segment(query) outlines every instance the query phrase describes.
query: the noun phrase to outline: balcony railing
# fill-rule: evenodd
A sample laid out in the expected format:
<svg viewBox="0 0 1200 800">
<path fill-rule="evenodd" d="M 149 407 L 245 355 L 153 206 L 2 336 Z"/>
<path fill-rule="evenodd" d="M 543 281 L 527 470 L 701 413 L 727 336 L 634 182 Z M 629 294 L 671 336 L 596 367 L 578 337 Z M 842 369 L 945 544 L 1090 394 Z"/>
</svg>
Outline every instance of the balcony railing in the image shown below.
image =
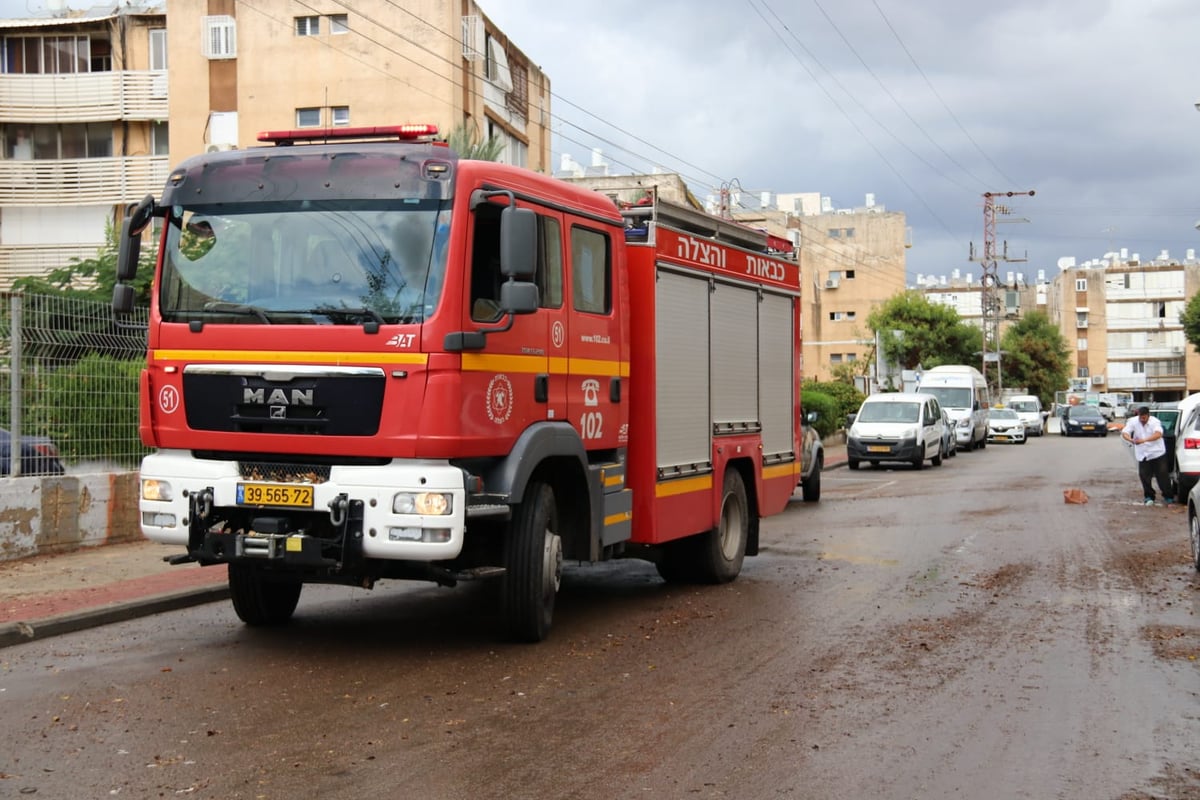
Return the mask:
<svg viewBox="0 0 1200 800">
<path fill-rule="evenodd" d="M 166 71 L 117 71 L 95 73 L 20 75 L 0 74 L 0 122 L 54 123 L 123 120 L 166 120 L 168 115 L 168 84 Z"/>
<path fill-rule="evenodd" d="M 24 276 L 44 275 L 55 269 L 68 266 L 76 259 L 83 260 L 94 258 L 103 246 L 103 241 L 92 244 L 0 246 L 0 291 L 10 289 L 14 280 Z"/>
<path fill-rule="evenodd" d="M 133 202 L 148 194 L 160 194 L 169 172 L 169 156 L 135 156 L 111 158 L 56 160 L 0 160 L 0 205 L 43 206 L 117 204 Z"/>
</svg>

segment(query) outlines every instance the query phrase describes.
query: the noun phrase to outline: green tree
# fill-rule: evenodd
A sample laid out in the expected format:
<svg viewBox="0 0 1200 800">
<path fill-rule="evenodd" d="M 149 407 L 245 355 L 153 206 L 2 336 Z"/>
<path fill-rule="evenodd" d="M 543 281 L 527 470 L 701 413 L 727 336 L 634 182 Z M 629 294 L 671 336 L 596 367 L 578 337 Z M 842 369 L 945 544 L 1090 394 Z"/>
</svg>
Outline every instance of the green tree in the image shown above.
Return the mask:
<svg viewBox="0 0 1200 800">
<path fill-rule="evenodd" d="M 1008 386 L 1023 386 L 1041 399 L 1043 407 L 1049 407 L 1054 400 L 1055 392 L 1068 387 L 1069 367 L 1069 350 L 1060 330 L 1052 323 L 1045 312 L 1035 311 L 1027 314 L 1003 333 L 1001 344 L 1001 368 L 1004 384 Z"/>
<path fill-rule="evenodd" d="M 929 301 L 919 292 L 910 290 L 894 296 L 878 307 L 868 317 L 868 326 L 879 335 L 884 357 L 904 369 L 913 369 L 920 365 L 925 368 L 948 364 L 972 364 L 978 359 L 982 349 L 982 334 L 980 330 L 962 321 L 955 309 Z M 900 331 L 900 336 L 895 336 L 894 331 Z"/>
<path fill-rule="evenodd" d="M 490 161 L 496 161 L 503 152 L 505 147 L 505 142 L 497 137 L 481 138 L 478 128 L 465 122 L 454 128 L 447 137 L 447 143 L 461 158 L 468 159 Z"/>
<path fill-rule="evenodd" d="M 29 276 L 16 279 L 12 288 L 28 293 L 68 297 L 110 303 L 116 281 L 116 267 L 118 248 L 119 228 L 106 222 L 104 243 L 98 250 L 96 256 L 88 259 L 72 259 L 69 264 L 55 269 L 42 276 Z M 157 242 L 151 228 L 142 235 L 138 274 L 132 283 L 136 291 L 136 304 L 149 305 L 150 289 L 157 252 Z"/>
<path fill-rule="evenodd" d="M 848 383 L 840 380 L 822 382 L 810 379 L 803 381 L 801 388 L 802 409 L 806 411 L 810 409 L 803 405 L 805 397 L 811 395 L 820 395 L 830 398 L 836 405 L 834 412 L 835 418 L 831 421 L 835 429 L 843 427 L 846 415 L 857 411 L 866 397 L 855 388 L 852 382 Z M 824 414 L 824 409 L 812 409 L 822 411 Z"/>
<path fill-rule="evenodd" d="M 1183 311 L 1180 313 L 1179 320 L 1183 327 L 1186 339 L 1191 343 L 1196 351 L 1200 353 L 1200 293 L 1196 293 L 1188 300 Z"/>
</svg>

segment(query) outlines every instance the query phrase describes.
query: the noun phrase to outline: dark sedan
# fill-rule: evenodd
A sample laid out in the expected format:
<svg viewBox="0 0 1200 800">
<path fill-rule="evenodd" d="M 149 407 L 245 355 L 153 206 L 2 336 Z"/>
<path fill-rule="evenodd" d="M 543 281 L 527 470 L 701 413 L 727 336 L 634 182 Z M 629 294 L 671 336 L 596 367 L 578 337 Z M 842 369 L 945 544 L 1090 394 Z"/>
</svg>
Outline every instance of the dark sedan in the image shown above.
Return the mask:
<svg viewBox="0 0 1200 800">
<path fill-rule="evenodd" d="M 59 457 L 58 449 L 50 439 L 38 436 L 21 436 L 20 476 L 62 475 L 65 471 Z M 0 476 L 9 476 L 11 467 L 12 436 L 8 430 L 0 428 Z"/>
<path fill-rule="evenodd" d="M 1107 436 L 1108 430 L 1106 420 L 1096 407 L 1088 405 L 1076 405 L 1068 408 L 1063 419 L 1062 434 L 1066 436 Z"/>
</svg>

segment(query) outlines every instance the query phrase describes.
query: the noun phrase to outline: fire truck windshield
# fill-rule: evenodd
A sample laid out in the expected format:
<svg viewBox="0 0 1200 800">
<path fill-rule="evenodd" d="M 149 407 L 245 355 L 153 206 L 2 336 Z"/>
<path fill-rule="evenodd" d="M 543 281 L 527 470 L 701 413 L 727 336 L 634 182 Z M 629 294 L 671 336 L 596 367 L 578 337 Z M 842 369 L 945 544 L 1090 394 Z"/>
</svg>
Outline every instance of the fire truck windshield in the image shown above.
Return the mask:
<svg viewBox="0 0 1200 800">
<path fill-rule="evenodd" d="M 245 324 L 357 324 L 369 319 L 389 324 L 421 322 L 436 309 L 445 272 L 450 217 L 449 200 L 412 200 L 401 201 L 222 204 L 218 207 L 172 207 L 170 216 L 160 284 L 159 308 L 165 322 L 215 322 Z"/>
</svg>

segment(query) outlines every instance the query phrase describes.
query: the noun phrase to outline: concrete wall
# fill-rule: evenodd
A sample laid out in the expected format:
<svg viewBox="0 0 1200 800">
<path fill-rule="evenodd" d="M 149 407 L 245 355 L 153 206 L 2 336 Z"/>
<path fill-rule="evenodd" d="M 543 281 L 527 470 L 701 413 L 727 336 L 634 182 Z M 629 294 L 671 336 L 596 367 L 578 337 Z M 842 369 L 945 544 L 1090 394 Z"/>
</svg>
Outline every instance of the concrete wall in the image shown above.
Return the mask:
<svg viewBox="0 0 1200 800">
<path fill-rule="evenodd" d="M 85 547 L 138 540 L 141 536 L 138 521 L 138 472 L 98 473 L 52 477 L 0 478 L 0 561 L 64 552 Z"/>
</svg>

